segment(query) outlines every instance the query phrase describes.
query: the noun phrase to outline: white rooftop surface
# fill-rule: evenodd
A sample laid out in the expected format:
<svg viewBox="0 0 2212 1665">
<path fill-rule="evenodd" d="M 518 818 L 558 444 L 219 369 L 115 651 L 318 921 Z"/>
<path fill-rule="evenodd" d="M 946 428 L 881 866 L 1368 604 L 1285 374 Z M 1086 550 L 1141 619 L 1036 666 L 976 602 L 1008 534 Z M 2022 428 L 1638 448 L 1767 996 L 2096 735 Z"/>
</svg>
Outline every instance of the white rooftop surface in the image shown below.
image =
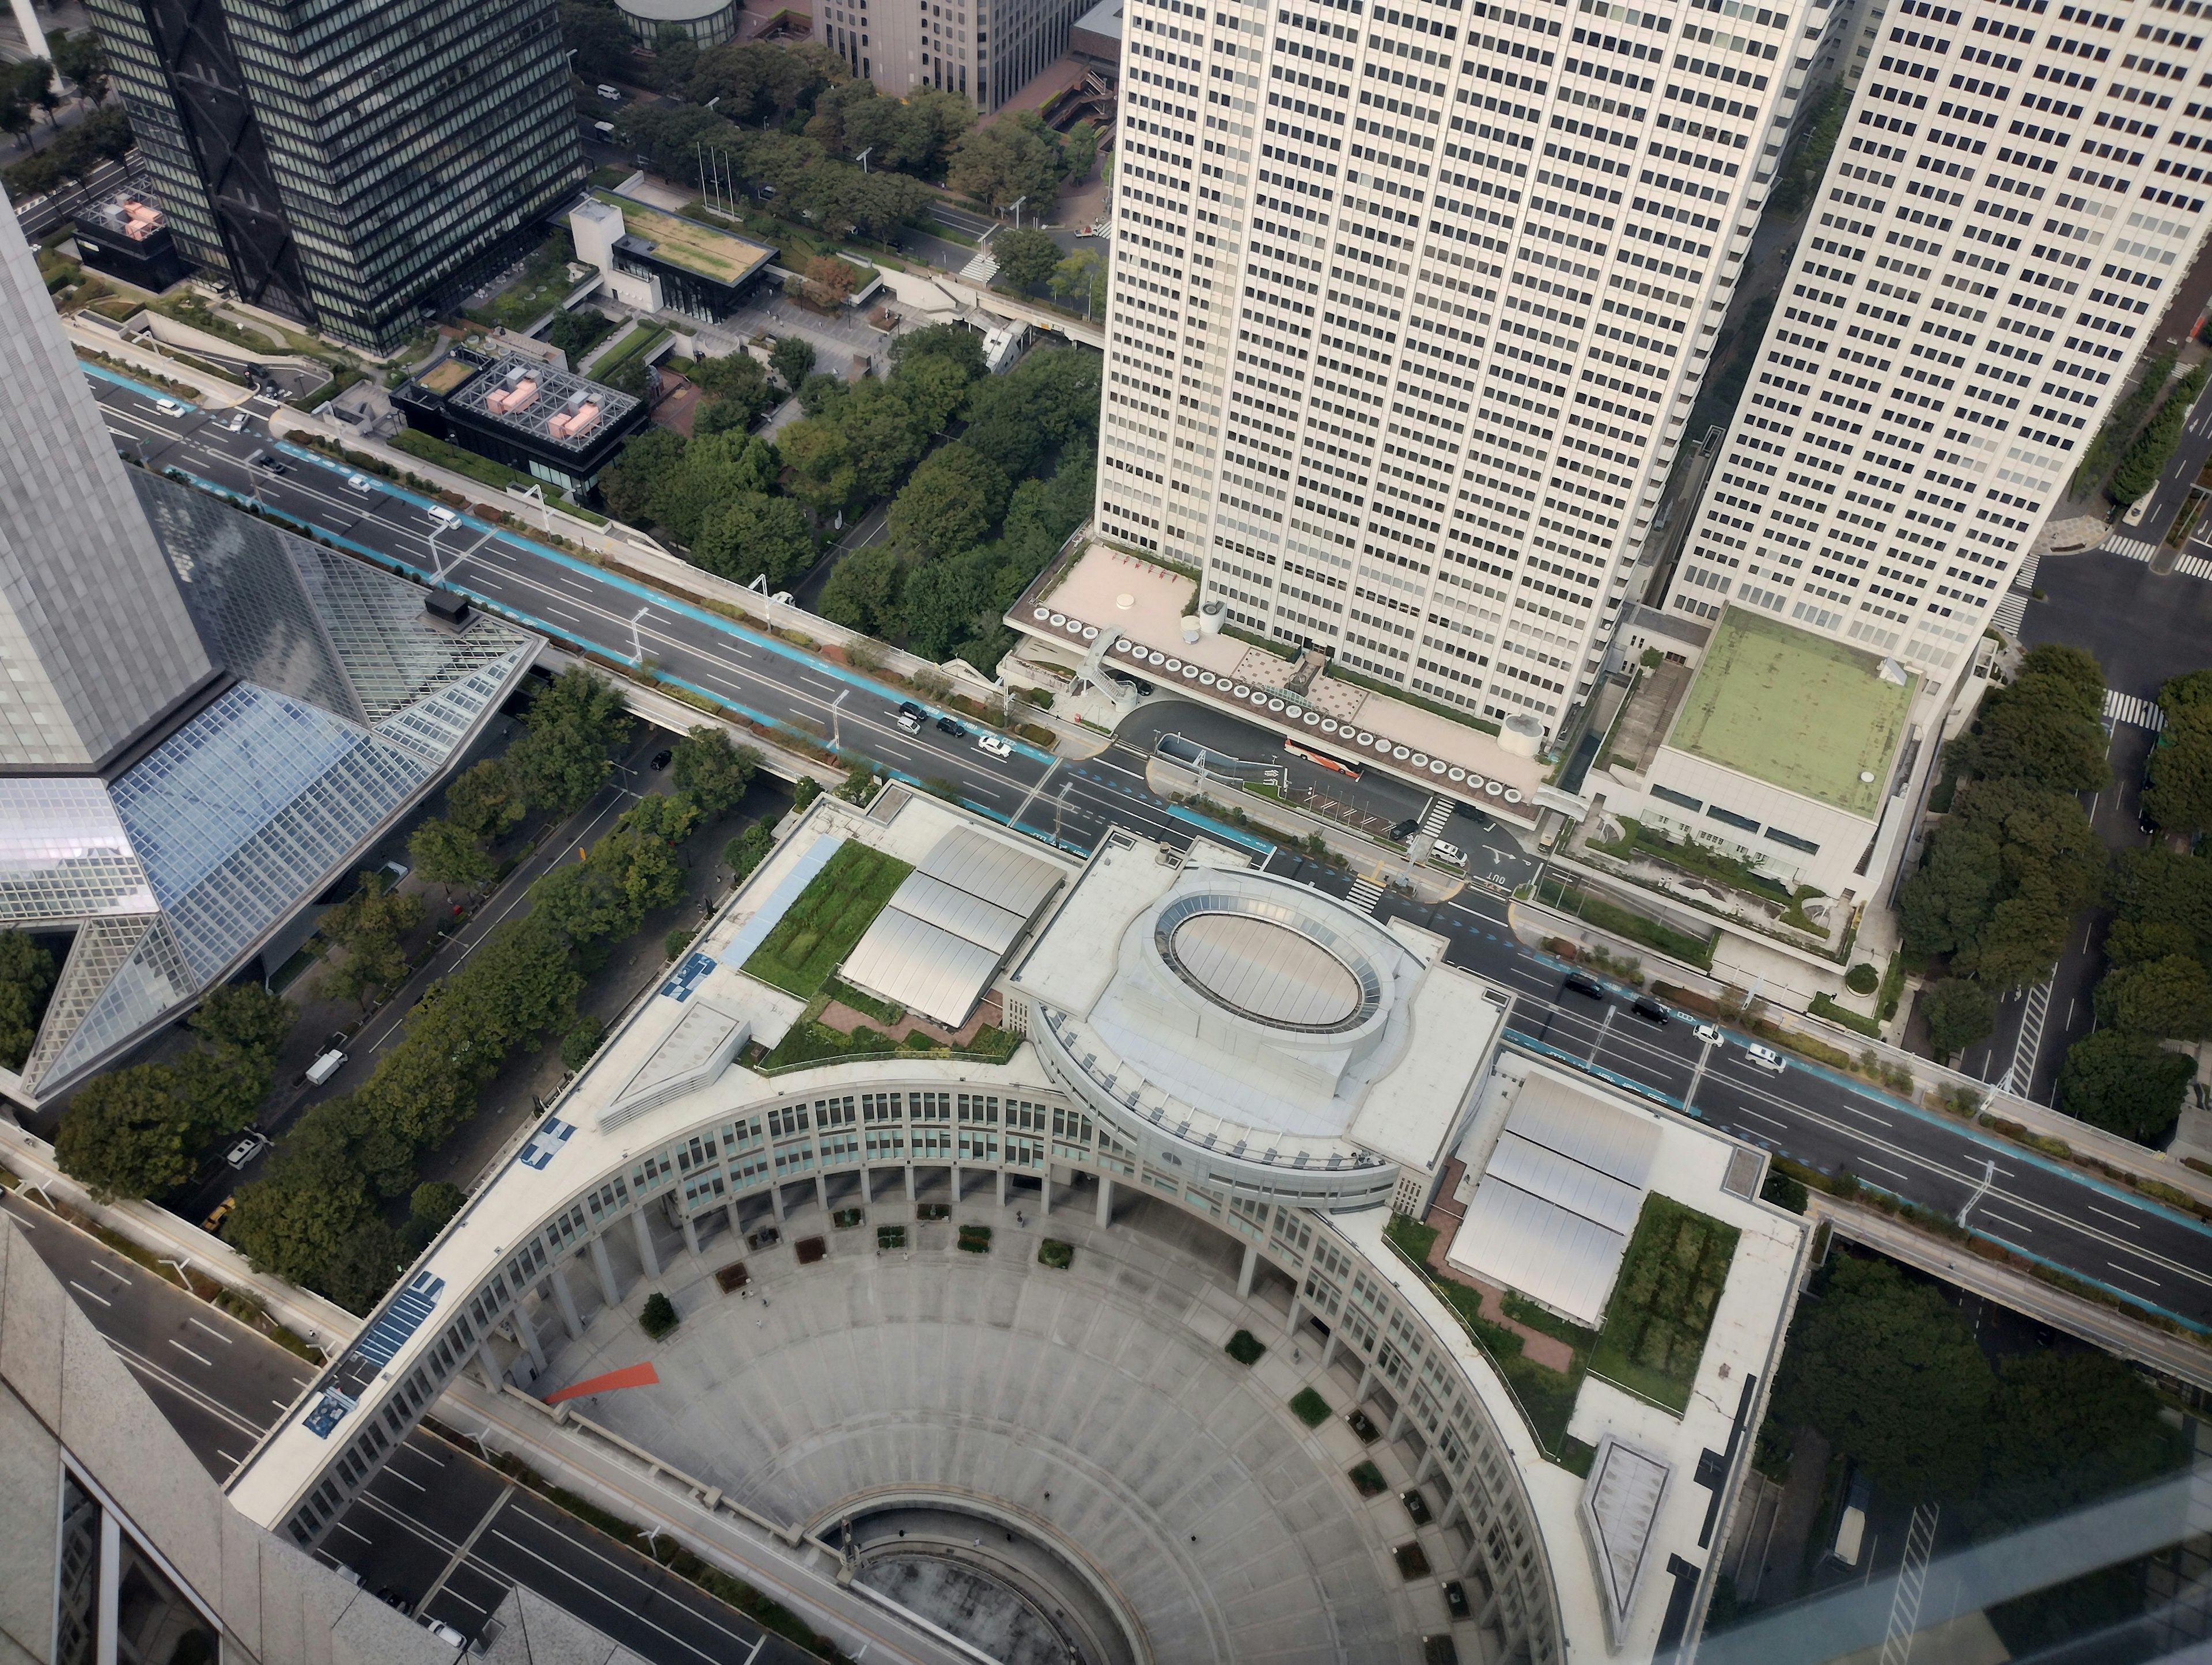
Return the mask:
<svg viewBox="0 0 2212 1665">
<path fill-rule="evenodd" d="M 304 1419 L 312 1400 L 295 1404 L 231 1482 L 230 1496 L 247 1515 L 268 1526 L 283 1520 L 294 1507 L 298 1483 L 343 1441 L 443 1331 L 458 1300 L 465 1301 L 514 1247 L 592 1180 L 707 1118 L 804 1092 L 815 1079 L 834 1079 L 843 1092 L 940 1074 L 949 1086 L 987 1073 L 995 1088 L 1059 1091 L 1026 1045 L 1005 1066 L 909 1056 L 823 1065 L 768 1079 L 734 1065 L 629 1115 L 602 1116 L 601 1110 L 635 1093 L 632 1084 L 665 1080 L 701 1066 L 734 1022 L 757 1010 L 798 1012 L 801 1005 L 786 994 L 763 1004 L 762 984 L 740 974 L 743 941 L 765 931 L 759 921 L 791 878 L 850 837 L 917 864 L 951 826 L 972 824 L 962 813 L 925 796 L 912 796 L 887 824 L 872 821 L 860 809 L 825 794 L 691 945 L 690 951 L 716 962 L 681 1000 L 656 990 L 631 1009 L 602 1050 L 554 1104 L 550 1120 L 468 1200 L 417 1270 L 445 1280 L 436 1307 L 401 1346 L 327 1442 L 307 1429 Z M 1011 847 L 1073 877 L 1077 863 L 1041 844 L 1006 834 Z"/>
<path fill-rule="evenodd" d="M 1460 1152 L 1471 1175 L 1480 1175 L 1463 1222 L 1448 1249 L 1448 1263 L 1486 1280 L 1504 1285 L 1585 1325 L 1599 1321 L 1640 1210 L 1658 1131 L 1583 1083 L 1535 1066 L 1523 1077 L 1494 1074 L 1488 1091 L 1508 1100 L 1504 1123 L 1486 1159 L 1480 1152 L 1496 1117 L 1478 1117 Z"/>
<path fill-rule="evenodd" d="M 1267 1020 L 1294 1027 L 1316 1028 L 1344 1022 L 1358 1012 L 1360 998 L 1358 981 L 1350 970 L 1320 945 L 1271 921 L 1204 914 L 1183 922 L 1174 933 L 1173 945 L 1179 959 L 1229 1004 Z"/>
<path fill-rule="evenodd" d="M 1494 736 L 1423 708 L 1323 674 L 1322 683 L 1334 692 L 1338 704 L 1317 694 L 1314 703 L 1323 710 L 1356 707 L 1357 727 L 1518 792 L 1523 801 L 1511 805 L 1427 769 L 1381 757 L 1372 749 L 1350 745 L 1318 726 L 1285 722 L 1283 715 L 1159 666 L 1134 667 L 1126 653 L 1108 653 L 1107 668 L 1141 676 L 1164 689 L 1171 682 L 1187 697 L 1232 710 L 1250 722 L 1298 736 L 1307 744 L 1417 781 L 1433 790 L 1480 802 L 1487 811 L 1528 821 L 1538 812 L 1532 799 L 1546 772 L 1539 760 L 1506 753 Z M 1012 627 L 1080 656 L 1091 644 L 1080 629 L 1049 623 L 1054 612 L 1078 625 L 1117 634 L 1219 678 L 1235 672 L 1250 645 L 1225 633 L 1185 644 L 1181 635 L 1185 608 L 1195 586 L 1189 579 L 1101 543 L 1093 543 L 1067 569 L 1042 604 L 1020 603 L 1006 617 Z M 1279 674 L 1288 676 L 1293 661 L 1284 659 Z M 1048 617 L 1033 616 L 1041 604 Z"/>
<path fill-rule="evenodd" d="M 1481 1392 L 1524 1480 L 1553 1564 L 1570 1659 L 1653 1657 L 1672 1583 L 1663 1573 L 1672 1554 L 1701 1566 L 1718 1549 L 1697 1544 L 1713 1493 L 1693 1481 L 1700 1452 L 1725 1450 L 1747 1376 L 1757 1376 L 1763 1392 L 1778 1355 L 1809 1227 L 1802 1218 L 1720 1188 L 1738 1141 L 1591 1081 L 1573 1083 L 1657 1133 L 1647 1184 L 1653 1189 L 1737 1228 L 1741 1234 L 1683 1419 L 1586 1376 L 1569 1429 L 1573 1437 L 1597 1448 L 1610 1436 L 1669 1468 L 1669 1480 L 1647 1527 L 1630 1498 L 1607 1498 L 1600 1516 L 1628 1528 L 1644 1530 L 1644 1577 L 1619 1636 L 1608 1638 L 1595 1547 L 1579 1518 L 1586 1481 L 1543 1458 L 1507 1390 L 1449 1307 L 1417 1278 L 1394 1279 L 1403 1297 L 1418 1307 Z M 1387 1266 L 1397 1255 L 1383 1240 L 1384 1211 L 1370 1210 L 1334 1216 L 1335 1224 L 1376 1265 Z M 1497 1073 L 1517 1076 L 1547 1067 L 1510 1051 L 1500 1056 Z M 1623 1543 L 1602 1547 L 1617 1566 Z"/>
<path fill-rule="evenodd" d="M 1163 1105 L 1170 1126 L 1188 1115 L 1200 1133 L 1217 1120 L 1235 1134 L 1249 1128 L 1285 1151 L 1350 1139 L 1386 1158 L 1432 1170 L 1470 1097 L 1502 1015 L 1483 997 L 1484 983 L 1441 963 L 1442 940 L 1423 932 L 1391 930 L 1313 890 L 1253 872 L 1247 854 L 1200 842 L 1180 867 L 1161 862 L 1156 845 L 1103 846 L 1012 971 L 1015 985 L 1073 1019 L 1118 1092 L 1142 1079 L 1140 1109 Z M 1331 1035 L 1249 1027 L 1250 1035 L 1205 1032 L 1204 998 L 1134 973 L 1152 943 L 1151 910 L 1182 879 L 1212 869 L 1234 877 L 1222 882 L 1280 896 L 1396 968 L 1384 1000 L 1400 1003 L 1390 1021 L 1399 1028 L 1364 1055 Z M 1351 979 L 1342 965 L 1307 939 L 1279 927 L 1247 933 L 1253 918 L 1200 914 L 1183 921 L 1173 942 L 1204 921 L 1218 929 L 1200 941 L 1206 958 L 1230 979 L 1223 993 L 1316 1011 L 1328 977 L 1306 952 L 1293 976 L 1279 939 L 1287 937 Z"/>
</svg>

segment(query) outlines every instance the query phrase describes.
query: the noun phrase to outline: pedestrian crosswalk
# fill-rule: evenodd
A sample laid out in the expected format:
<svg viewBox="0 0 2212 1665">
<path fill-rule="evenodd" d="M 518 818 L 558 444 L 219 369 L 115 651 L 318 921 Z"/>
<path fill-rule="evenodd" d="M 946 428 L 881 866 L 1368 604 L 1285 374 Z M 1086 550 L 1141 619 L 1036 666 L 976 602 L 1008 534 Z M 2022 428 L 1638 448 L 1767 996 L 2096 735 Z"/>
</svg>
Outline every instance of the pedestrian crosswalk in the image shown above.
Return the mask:
<svg viewBox="0 0 2212 1665">
<path fill-rule="evenodd" d="M 2105 697 L 2104 715 L 2115 722 L 2130 724 L 2157 732 L 2162 730 L 2164 723 L 2163 711 L 2154 702 L 2140 696 L 2108 690 Z"/>
<path fill-rule="evenodd" d="M 1447 798 L 1438 795 L 1431 798 L 1420 820 L 1419 831 L 1433 838 L 1442 834 L 1451 814 L 1452 804 Z"/>
<path fill-rule="evenodd" d="M 2008 640 L 2016 640 L 2024 620 L 2025 610 L 2030 598 L 2023 593 L 2014 592 L 2007 594 L 2000 600 L 1991 615 L 1991 624 Z"/>
<path fill-rule="evenodd" d="M 2155 541 L 2114 534 L 2108 537 L 2100 547 L 2104 551 L 2120 555 L 2130 559 L 2148 562 L 2152 560 L 2159 546 Z"/>
<path fill-rule="evenodd" d="M 2177 574 L 2201 580 L 2212 579 L 2212 561 L 2191 556 L 2183 556 L 2175 562 L 2174 570 Z"/>
<path fill-rule="evenodd" d="M 1384 893 L 1383 888 L 1370 878 L 1364 876 L 1354 878 L 1346 899 L 1349 904 L 1358 911 L 1371 915 Z"/>
<path fill-rule="evenodd" d="M 978 250 L 960 272 L 961 276 L 980 284 L 988 284 L 995 276 L 999 269 L 997 261 L 985 248 Z"/>
</svg>

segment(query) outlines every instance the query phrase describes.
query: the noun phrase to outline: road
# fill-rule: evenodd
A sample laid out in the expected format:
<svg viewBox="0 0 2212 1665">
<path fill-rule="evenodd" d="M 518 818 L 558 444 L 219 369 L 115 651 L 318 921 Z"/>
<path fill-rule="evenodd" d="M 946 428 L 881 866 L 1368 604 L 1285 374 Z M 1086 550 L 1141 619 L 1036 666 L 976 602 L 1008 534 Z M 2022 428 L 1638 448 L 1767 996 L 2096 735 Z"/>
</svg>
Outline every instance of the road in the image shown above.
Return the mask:
<svg viewBox="0 0 2212 1665">
<path fill-rule="evenodd" d="M 532 1589 L 655 1665 L 713 1665 L 757 1657 L 757 1665 L 811 1665 L 813 1657 L 640 1555 L 548 1504 L 467 1452 L 418 1427 L 330 1533 L 318 1558 L 359 1574 L 363 1587 L 474 1636 L 514 1584 Z M 274 1343 L 10 1192 L 0 1202 L 209 1473 L 221 1482 L 307 1383 L 311 1368 Z"/>
<path fill-rule="evenodd" d="M 1450 962 L 1515 990 L 1515 1026 L 1534 1043 L 1608 1071 L 1766 1146 L 1827 1170 L 1845 1165 L 1865 1182 L 1954 1215 L 1995 1162 L 1994 1186 L 1975 1212 L 1976 1224 L 2018 1250 L 2189 1322 L 2212 1327 L 2212 1233 L 2197 1223 L 1854 1082 L 1794 1061 L 1778 1079 L 1753 1070 L 1736 1040 L 1707 1054 L 1681 1022 L 1658 1030 L 1625 1017 L 1617 1000 L 1601 1013 L 1578 996 L 1559 996 L 1560 970 L 1515 940 L 1501 902 L 1472 889 L 1457 902 L 1430 909 L 1386 898 L 1380 911 L 1406 915 L 1448 937 Z M 434 526 L 417 498 L 377 486 L 363 495 L 300 453 L 287 476 L 261 484 L 264 501 L 338 540 L 422 571 L 446 567 L 449 582 L 553 636 L 620 658 L 650 653 L 671 673 L 766 721 L 800 722 L 914 781 L 945 782 L 982 813 L 1085 852 L 1113 825 L 1180 846 L 1194 835 L 1194 819 L 1146 787 L 1146 756 L 1170 706 L 1142 708 L 1131 735 L 1082 763 L 1020 745 L 1003 762 L 931 726 L 913 736 L 896 729 L 895 696 L 816 657 L 467 517 L 429 546 Z M 242 457 L 262 441 L 219 431 L 195 413 L 165 421 L 143 397 L 95 378 L 94 386 L 126 451 L 143 439 L 155 466 L 176 466 L 236 493 L 248 483 Z M 1272 867 L 1344 896 L 1352 880 L 1334 868 L 1276 854 Z M 1253 728 L 1223 740 L 1250 759 L 1279 757 L 1279 738 Z"/>
</svg>

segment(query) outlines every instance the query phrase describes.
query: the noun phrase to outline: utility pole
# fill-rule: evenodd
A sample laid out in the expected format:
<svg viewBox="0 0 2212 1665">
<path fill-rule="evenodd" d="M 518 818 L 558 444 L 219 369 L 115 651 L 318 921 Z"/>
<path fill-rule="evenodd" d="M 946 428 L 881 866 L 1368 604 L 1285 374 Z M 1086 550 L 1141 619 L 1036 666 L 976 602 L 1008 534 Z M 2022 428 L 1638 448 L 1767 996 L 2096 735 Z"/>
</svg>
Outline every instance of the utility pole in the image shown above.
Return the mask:
<svg viewBox="0 0 2212 1665">
<path fill-rule="evenodd" d="M 830 714 L 832 723 L 832 750 L 842 751 L 840 708 L 853 691 L 850 687 L 846 687 L 831 704 Z"/>
<path fill-rule="evenodd" d="M 872 145 L 861 151 L 856 159 L 861 167 L 865 176 L 868 172 L 867 162 L 872 150 Z"/>
<path fill-rule="evenodd" d="M 1021 209 L 1026 202 L 1026 194 L 1012 204 L 1014 218 L 1014 226 L 1018 231 L 1020 228 L 1020 216 Z"/>
<path fill-rule="evenodd" d="M 633 663 L 641 668 L 644 658 L 639 629 L 639 623 L 649 614 L 650 605 L 640 609 L 632 617 L 629 623 L 633 641 Z"/>
</svg>

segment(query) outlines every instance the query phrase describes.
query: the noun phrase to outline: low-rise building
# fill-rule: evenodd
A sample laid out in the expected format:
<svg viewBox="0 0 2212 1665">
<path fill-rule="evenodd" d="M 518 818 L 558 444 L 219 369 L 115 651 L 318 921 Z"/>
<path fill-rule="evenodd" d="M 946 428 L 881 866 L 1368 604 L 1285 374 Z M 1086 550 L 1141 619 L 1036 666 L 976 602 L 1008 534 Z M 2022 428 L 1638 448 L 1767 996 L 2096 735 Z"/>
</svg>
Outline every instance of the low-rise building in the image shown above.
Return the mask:
<svg viewBox="0 0 2212 1665">
<path fill-rule="evenodd" d="M 393 402 L 405 412 L 410 426 L 580 495 L 592 490 L 599 471 L 615 458 L 627 437 L 646 426 L 650 414 L 644 401 L 535 359 L 511 353 L 491 355 L 458 347 L 428 372 L 393 392 Z"/>
<path fill-rule="evenodd" d="M 81 262 L 93 270 L 141 289 L 158 294 L 187 276 L 189 264 L 177 248 L 165 215 L 145 192 L 130 191 L 81 206 L 74 216 L 75 241 Z"/>
<path fill-rule="evenodd" d="M 618 0 L 617 9 L 640 45 L 650 50 L 660 45 L 663 31 L 674 27 L 694 46 L 702 51 L 735 39 L 738 7 L 735 0 Z"/>
<path fill-rule="evenodd" d="M 608 294 L 641 313 L 673 312 L 708 323 L 720 322 L 744 304 L 763 278 L 777 252 L 772 247 L 670 214 L 614 192 L 598 191 L 570 210 L 568 220 L 579 260 L 601 271 Z"/>
</svg>

